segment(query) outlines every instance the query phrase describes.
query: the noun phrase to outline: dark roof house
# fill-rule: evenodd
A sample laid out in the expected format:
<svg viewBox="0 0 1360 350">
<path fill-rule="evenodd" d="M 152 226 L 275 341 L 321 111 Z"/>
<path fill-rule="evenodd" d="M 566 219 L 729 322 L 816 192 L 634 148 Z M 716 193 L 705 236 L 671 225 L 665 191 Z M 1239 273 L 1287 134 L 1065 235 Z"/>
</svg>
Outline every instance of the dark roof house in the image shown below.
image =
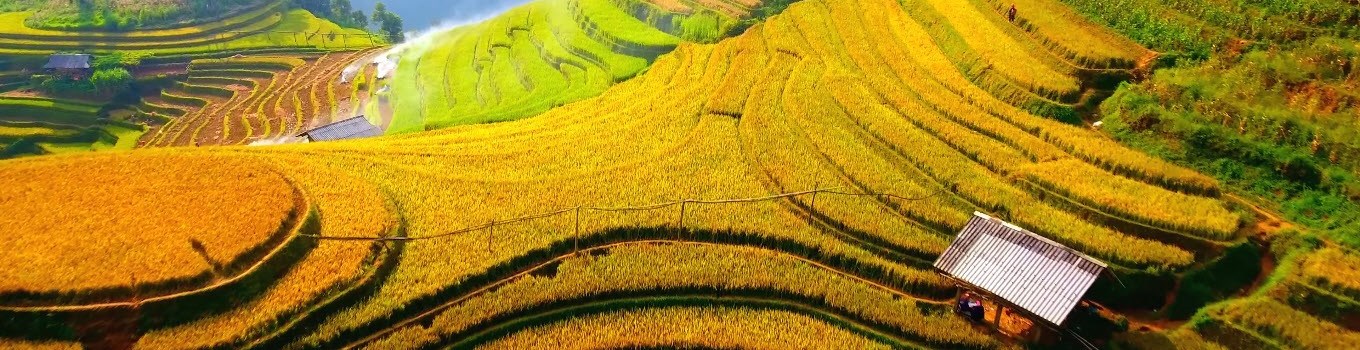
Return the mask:
<svg viewBox="0 0 1360 350">
<path fill-rule="evenodd" d="M 363 116 L 357 116 L 352 118 L 347 119 L 313 129 L 298 135 L 298 137 L 304 137 L 310 142 L 326 141 L 372 137 L 382 135 L 383 131 L 371 123 Z"/>
<path fill-rule="evenodd" d="M 1061 326 L 1097 279 L 1108 266 L 1103 262 L 1016 226 L 976 212 L 953 242 L 933 265 L 952 279 L 1001 299 L 1015 308 L 1055 326 Z"/>
<path fill-rule="evenodd" d="M 49 61 L 42 67 L 45 69 L 70 70 L 81 69 L 88 69 L 92 68 L 92 56 L 88 54 L 54 54 L 49 57 Z"/>
</svg>

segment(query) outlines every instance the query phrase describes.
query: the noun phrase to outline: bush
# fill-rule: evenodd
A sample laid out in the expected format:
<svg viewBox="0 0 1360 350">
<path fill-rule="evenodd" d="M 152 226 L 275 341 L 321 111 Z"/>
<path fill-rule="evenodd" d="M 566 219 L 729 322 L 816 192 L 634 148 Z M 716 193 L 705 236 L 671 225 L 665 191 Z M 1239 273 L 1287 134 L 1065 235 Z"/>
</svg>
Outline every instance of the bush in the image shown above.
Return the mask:
<svg viewBox="0 0 1360 350">
<path fill-rule="evenodd" d="M 0 149 L 0 159 L 6 159 L 22 155 L 29 155 L 44 154 L 43 150 L 32 140 L 28 139 L 21 139 Z"/>
<path fill-rule="evenodd" d="M 1186 318 L 1192 315 L 1200 308 L 1212 302 L 1225 299 L 1250 283 L 1261 273 L 1260 264 L 1262 257 L 1262 250 L 1251 242 L 1244 242 L 1230 248 L 1219 258 L 1200 269 L 1190 271 L 1184 274 L 1174 302 L 1167 309 L 1168 316 L 1178 319 Z"/>
<path fill-rule="evenodd" d="M 117 68 L 103 69 L 95 71 L 89 80 L 89 83 L 97 93 L 104 94 L 114 93 L 126 90 L 130 85 L 133 80 L 132 75 L 124 68 L 119 67 Z"/>
<path fill-rule="evenodd" d="M 33 88 L 48 94 L 58 96 L 68 96 L 93 94 L 95 90 L 88 80 L 83 81 L 71 79 L 69 77 L 40 75 L 36 75 L 31 78 L 30 83 Z"/>
<path fill-rule="evenodd" d="M 676 18 L 679 23 L 680 33 L 680 37 L 686 40 L 691 41 L 705 43 L 710 43 L 722 38 L 723 32 L 721 27 L 722 21 L 718 14 L 707 11 L 703 11 L 682 19 L 678 17 Z"/>
<path fill-rule="evenodd" d="M 127 53 L 115 51 L 111 53 L 98 56 L 95 57 L 92 63 L 96 70 L 133 67 L 140 65 L 142 60 L 147 55 L 143 53 Z"/>
</svg>

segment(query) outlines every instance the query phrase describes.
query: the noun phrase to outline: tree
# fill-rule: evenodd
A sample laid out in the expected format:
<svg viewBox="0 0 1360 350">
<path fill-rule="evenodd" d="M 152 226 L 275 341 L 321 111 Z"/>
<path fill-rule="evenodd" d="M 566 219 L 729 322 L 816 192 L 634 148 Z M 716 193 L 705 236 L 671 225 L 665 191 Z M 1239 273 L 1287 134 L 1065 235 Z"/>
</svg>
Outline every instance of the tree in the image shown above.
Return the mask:
<svg viewBox="0 0 1360 350">
<path fill-rule="evenodd" d="M 95 56 L 92 63 L 94 69 L 99 70 L 117 68 L 127 68 L 139 66 L 145 54 L 130 52 L 115 51 L 106 54 Z"/>
<path fill-rule="evenodd" d="M 351 19 L 351 23 L 355 24 L 354 28 L 355 27 L 360 28 L 367 28 L 369 23 L 368 16 L 360 10 L 354 10 L 350 15 Z"/>
<path fill-rule="evenodd" d="M 89 80 L 97 93 L 111 93 L 120 91 L 125 89 L 129 86 L 133 79 L 132 75 L 124 68 L 120 67 L 116 68 L 96 70 Z"/>
<path fill-rule="evenodd" d="M 387 11 L 386 6 L 381 2 L 377 2 L 372 17 L 372 24 L 378 26 L 380 33 L 386 36 L 391 43 L 398 43 L 404 41 L 404 24 L 402 18 L 397 14 Z"/>
<path fill-rule="evenodd" d="M 387 12 L 385 4 L 380 1 L 375 4 L 375 8 L 373 12 L 373 23 L 380 23 L 385 17 Z"/>
<path fill-rule="evenodd" d="M 332 2 L 330 9 L 330 14 L 339 17 L 347 16 L 348 14 L 352 13 L 353 9 L 350 0 L 331 0 Z"/>
<path fill-rule="evenodd" d="M 350 0 L 294 0 L 298 5 L 319 17 L 328 19 L 344 27 L 353 28 L 364 28 L 368 26 L 368 17 L 362 11 L 354 10 Z"/>
<path fill-rule="evenodd" d="M 304 9 L 318 16 L 324 17 L 328 17 L 333 14 L 332 8 L 333 0 L 296 0 L 297 4 Z"/>
</svg>

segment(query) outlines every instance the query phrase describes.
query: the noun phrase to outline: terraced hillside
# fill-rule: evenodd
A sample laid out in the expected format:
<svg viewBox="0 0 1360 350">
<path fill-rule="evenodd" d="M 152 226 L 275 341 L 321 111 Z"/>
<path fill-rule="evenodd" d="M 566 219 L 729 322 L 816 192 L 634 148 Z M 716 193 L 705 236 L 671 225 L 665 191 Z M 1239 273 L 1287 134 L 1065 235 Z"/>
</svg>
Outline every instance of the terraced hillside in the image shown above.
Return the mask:
<svg viewBox="0 0 1360 350">
<path fill-rule="evenodd" d="M 1093 130 L 1035 114 L 1073 106 L 1064 102 L 1101 89 L 1103 80 L 1132 76 L 1147 50 L 1081 18 L 1054 1 L 1030 0 L 1031 6 L 1056 9 L 1013 26 L 987 1 L 805 0 L 731 38 L 710 45 L 678 41 L 645 69 L 601 94 L 552 108 L 536 117 L 355 141 L 267 147 L 173 148 L 4 161 L 0 168 L 26 181 L 59 183 L 96 161 L 106 173 L 139 174 L 161 166 L 230 183 L 248 176 L 242 173 L 210 174 L 196 164 L 230 162 L 237 168 L 276 170 L 315 210 L 316 227 L 292 234 L 313 246 L 293 263 L 275 265 L 280 276 L 262 288 L 235 290 L 239 307 L 190 313 L 106 310 L 101 319 L 155 325 L 118 333 L 124 344 L 140 347 L 379 348 L 566 346 L 588 341 L 599 347 L 649 346 L 742 347 L 766 344 L 811 347 L 1019 348 L 1017 343 L 949 314 L 953 285 L 928 268 L 974 211 L 986 212 L 1106 261 L 1117 278 L 1101 279 L 1089 297 L 1132 316 L 1176 305 L 1208 274 L 1255 264 L 1242 230 L 1258 218 L 1232 203 L 1218 180 L 1125 147 Z M 1344 304 L 1354 298 L 1352 250 L 1328 240 L 1286 235 L 1271 248 L 1306 254 L 1283 260 L 1269 281 L 1247 298 L 1210 306 L 1193 326 L 1137 335 L 1189 345 L 1236 346 L 1240 340 L 1290 347 L 1334 347 L 1356 336 Z M 66 346 L 110 339 L 82 336 L 82 314 L 57 321 L 41 309 L 2 308 L 3 346 Z M 512 37 L 530 36 L 505 19 L 552 15 L 533 5 L 492 22 Z M 159 184 L 167 198 L 197 195 L 187 181 Z M 415 70 L 426 88 L 469 83 Z M 493 52 L 513 52 L 515 46 L 456 31 Z M 520 91 L 524 82 L 510 78 L 472 91 Z M 426 118 L 399 130 L 441 125 Z M 773 323 L 800 324 L 800 328 L 765 331 Z M 199 74 L 198 85 L 226 81 Z M 627 45 L 655 44 L 648 38 L 630 38 Z M 95 204 L 52 198 L 77 208 Z M 6 251 L 34 251 L 5 242 Z M 1261 317 L 1275 309 L 1287 318 Z M 693 334 L 732 334 L 696 339 Z"/>
<path fill-rule="evenodd" d="M 95 53 L 115 51 L 132 52 L 161 56 L 214 53 L 213 52 L 291 48 L 326 49 L 364 48 L 382 44 L 382 39 L 359 29 L 342 28 L 301 9 L 288 9 L 289 0 L 271 0 L 268 4 L 219 21 L 184 27 L 114 33 L 36 29 L 25 26 L 25 20 L 32 12 L 0 12 L 0 55 L 44 55 L 54 52 L 78 51 Z"/>
<path fill-rule="evenodd" d="M 431 44 L 418 46 L 403 56 L 393 84 L 395 116 L 392 134 L 465 124 L 511 120 L 534 115 L 560 105 L 598 94 L 606 87 L 641 72 L 653 58 L 674 49 L 679 42 L 712 42 L 744 27 L 751 21 L 780 10 L 787 1 L 702 1 L 564 0 L 533 2 L 477 26 L 461 28 L 432 39 Z M 951 60 L 950 67 L 999 98 L 1040 115 L 1074 121 L 1114 88 L 1118 81 L 1129 78 L 1149 52 L 1128 40 L 1111 34 L 1056 35 L 1076 29 L 1071 23 L 1084 23 L 1074 11 L 1048 1 L 1054 11 L 1046 12 L 1039 25 L 1024 24 L 1019 31 L 1002 18 L 990 15 L 996 3 L 974 1 L 961 8 L 945 2 L 911 1 L 903 3 L 924 21 L 952 26 L 925 26 L 932 40 L 940 40 Z"/>
<path fill-rule="evenodd" d="M 1235 254 L 1238 268 L 1205 273 L 1183 281 L 1180 300 L 1195 300 L 1193 306 L 1224 299 L 1205 308 L 1172 308 L 1190 319 L 1187 324 L 1162 331 L 1134 332 L 1125 339 L 1133 348 L 1164 349 L 1167 341 L 1185 343 L 1185 348 L 1208 341 L 1229 348 L 1352 348 L 1357 342 L 1355 283 L 1357 232 L 1360 227 L 1360 185 L 1354 119 L 1360 115 L 1351 92 L 1360 80 L 1356 67 L 1360 62 L 1360 7 L 1353 1 L 1314 0 L 1294 1 L 1105 1 L 1063 0 L 1076 11 L 1164 54 L 1158 60 L 1172 68 L 1162 69 L 1143 82 L 1123 86 L 1102 107 L 1104 126 L 1119 140 L 1221 178 L 1224 189 L 1254 200 L 1267 212 L 1298 225 L 1266 238 L 1265 263 L 1254 263 L 1253 253 Z M 1267 279 L 1252 278 L 1258 269 L 1271 274 Z"/>
<path fill-rule="evenodd" d="M 1223 178 L 1250 195 L 1262 197 L 1269 208 L 1283 213 L 1288 219 L 1338 234 L 1332 236 L 1360 245 L 1351 233 L 1360 230 L 1360 141 L 1355 121 L 1360 114 L 1355 92 L 1360 83 L 1360 7 L 1349 1 L 1311 0 L 1291 2 L 1240 2 L 1172 3 L 1141 1 L 1119 1 L 1114 9 L 1101 2 L 1068 1 L 1086 14 L 1168 53 L 1162 60 L 1179 64 L 1159 71 L 1144 82 L 1122 88 L 1103 108 L 1112 135 L 1123 141 Z"/>
<path fill-rule="evenodd" d="M 306 130 L 355 115 L 356 111 L 350 102 L 357 102 L 357 83 L 352 85 L 341 81 L 346 67 L 363 66 L 379 49 L 355 51 L 337 51 L 321 55 L 255 56 L 221 59 L 204 59 L 191 61 L 186 79 L 143 99 L 133 110 L 163 120 L 164 124 L 155 126 L 138 142 L 141 147 L 230 145 L 248 144 L 256 141 L 271 142 L 294 136 Z"/>
<path fill-rule="evenodd" d="M 342 114 L 354 114 L 350 101 L 366 100 L 369 94 L 359 94 L 347 86 L 334 86 L 342 68 L 385 42 L 361 29 L 344 28 L 297 8 L 287 0 L 268 0 L 216 20 L 193 25 L 118 32 L 29 28 L 25 20 L 36 12 L 0 12 L 0 65 L 0 91 L 19 90 L 6 96 L 6 100 L 25 99 L 0 106 L 0 121 L 5 122 L 0 142 L 6 146 L 0 157 L 154 146 L 239 144 L 293 134 Z M 156 85 L 155 74 L 173 72 L 165 67 L 201 58 L 193 78 L 157 91 L 135 106 L 125 106 L 118 93 L 86 91 L 55 99 L 40 92 L 29 91 L 29 76 L 41 71 L 49 53 L 76 52 L 107 56 L 136 57 L 145 67 L 126 67 L 135 72 L 146 71 L 136 85 Z M 250 57 L 244 61 L 288 58 L 277 62 L 211 62 L 216 57 Z M 72 98 L 82 98 L 80 110 L 69 113 L 60 106 L 73 104 Z"/>
<path fill-rule="evenodd" d="M 98 115 L 101 107 L 80 101 L 14 96 L 0 97 L 0 146 L 0 157 L 98 150 L 131 149 L 144 131 L 143 126 L 124 120 L 100 119 Z"/>
<path fill-rule="evenodd" d="M 390 133 L 410 132 L 466 124 L 505 121 L 537 115 L 552 108 L 597 95 L 613 84 L 629 79 L 645 69 L 659 56 L 672 50 L 683 41 L 710 42 L 723 38 L 740 29 L 744 21 L 754 21 L 752 10 L 760 8 L 775 11 L 762 1 L 711 1 L 659 3 L 636 0 L 555 0 L 531 2 L 480 24 L 458 28 L 412 44 L 401 53 L 400 63 L 391 83 L 394 114 Z"/>
<path fill-rule="evenodd" d="M 33 13 L 21 24 L 34 28 L 91 31 L 120 32 L 167 28 L 219 21 L 238 13 L 273 4 L 273 0 L 186 0 L 69 2 L 37 0 L 2 0 L 0 4 L 0 11 L 24 10 Z"/>
</svg>

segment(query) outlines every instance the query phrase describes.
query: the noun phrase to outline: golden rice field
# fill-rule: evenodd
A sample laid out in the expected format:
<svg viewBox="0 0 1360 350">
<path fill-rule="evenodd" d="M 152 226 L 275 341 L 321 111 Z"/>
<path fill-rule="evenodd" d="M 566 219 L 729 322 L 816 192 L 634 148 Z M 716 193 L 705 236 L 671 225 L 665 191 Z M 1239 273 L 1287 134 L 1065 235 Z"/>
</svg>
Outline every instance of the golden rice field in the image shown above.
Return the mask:
<svg viewBox="0 0 1360 350">
<path fill-rule="evenodd" d="M 405 52 L 395 78 L 380 80 L 368 65 L 377 49 L 194 60 L 185 80 L 142 100 L 136 112 L 167 116 L 130 152 L 62 155 L 0 161 L 0 205 L 9 234 L 0 239 L 0 292 L 159 288 L 182 293 L 160 302 L 90 312 L 54 296 L 38 307 L 0 308 L 0 347 L 241 348 L 278 349 L 329 348 L 863 348 L 1018 349 L 1026 343 L 950 313 L 957 287 L 930 267 L 975 211 L 1001 218 L 1108 263 L 1110 272 L 1086 295 L 1134 323 L 1174 300 L 1182 281 L 1219 263 L 1228 247 L 1246 242 L 1259 218 L 1213 178 L 1124 146 L 1093 129 L 1056 120 L 1045 111 L 1074 108 L 1099 77 L 1130 76 L 1149 50 L 1085 19 L 1058 0 L 1025 0 L 1024 22 L 1011 24 L 991 0 L 802 0 L 735 36 L 710 44 L 690 43 L 663 31 L 608 33 L 612 7 L 626 1 L 541 0 L 480 24 L 436 35 L 427 49 Z M 1187 348 L 1340 348 L 1358 341 L 1348 314 L 1325 313 L 1326 305 L 1360 306 L 1355 252 L 1324 241 L 1282 254 L 1266 283 L 1200 310 L 1188 323 L 1148 335 Z M 359 102 L 370 97 L 396 99 L 391 135 L 357 140 L 263 146 L 259 143 L 373 108 Z M 739 0 L 641 1 L 671 13 L 755 13 L 769 2 Z M 271 239 L 280 248 L 241 284 L 214 272 Z M 655 41 L 671 42 L 674 49 L 645 60 L 625 53 Z M 134 324 L 90 337 L 87 328 L 110 324 Z M 361 69 L 348 84 L 335 79 L 356 61 Z M 214 282 L 228 294 L 194 294 Z M 382 81 L 393 85 L 389 96 L 372 91 Z M 207 273 L 198 284 L 175 280 Z"/>
<path fill-rule="evenodd" d="M 156 296 L 156 287 L 178 283 L 200 284 L 204 278 L 226 273 L 251 251 L 263 247 L 275 237 L 288 234 L 293 223 L 306 211 L 291 184 L 272 167 L 239 159 L 215 157 L 189 157 L 173 155 L 129 158 L 124 154 L 73 165 L 45 162 L 13 162 L 0 169 L 0 178 L 15 186 L 5 186 L 2 192 L 4 217 L 0 222 L 7 230 L 3 246 L 25 248 L 5 255 L 0 262 L 7 274 L 0 286 L 8 306 L 23 305 L 30 293 L 36 296 L 35 304 L 48 304 L 43 295 L 72 295 L 100 300 L 101 294 L 120 287 L 147 288 L 141 296 Z M 23 180 L 34 172 L 65 173 L 70 176 L 52 178 L 38 183 Z M 186 194 L 146 201 L 145 194 L 165 192 Z M 198 169 L 194 174 L 179 170 L 189 167 Z M 52 235 L 57 232 L 68 232 L 72 235 Z M 99 191 L 84 186 L 98 186 Z"/>
<path fill-rule="evenodd" d="M 793 312 L 734 308 L 711 308 L 690 307 L 631 310 L 571 319 L 560 323 L 530 329 L 485 345 L 485 349 L 519 349 L 534 348 L 589 349 L 604 347 L 690 347 L 768 349 L 809 348 L 834 349 L 889 349 L 898 344 L 883 342 L 830 325 L 823 321 Z"/>
<path fill-rule="evenodd" d="M 950 330 L 968 326 L 960 320 L 924 314 L 918 307 L 943 306 L 922 296 L 938 295 L 945 287 L 938 279 L 896 281 L 906 288 L 889 287 L 864 280 L 818 262 L 765 249 L 694 243 L 672 244 L 642 242 L 609 246 L 605 256 L 572 256 L 561 261 L 552 277 L 540 277 L 536 272 L 442 310 L 426 323 L 428 327 L 405 326 L 367 346 L 371 348 L 397 348 L 414 345 L 450 344 L 474 335 L 476 330 L 489 321 L 517 314 L 538 314 L 545 307 L 570 300 L 590 300 L 594 296 L 625 292 L 642 294 L 655 289 L 661 295 L 684 296 L 687 290 L 709 288 L 736 295 L 758 291 L 780 295 L 782 302 L 798 305 L 820 304 L 836 313 L 850 315 L 870 325 L 881 325 L 905 335 L 899 342 L 932 344 L 949 347 L 959 346 L 992 348 L 1000 345 L 981 334 L 955 333 Z"/>
</svg>

